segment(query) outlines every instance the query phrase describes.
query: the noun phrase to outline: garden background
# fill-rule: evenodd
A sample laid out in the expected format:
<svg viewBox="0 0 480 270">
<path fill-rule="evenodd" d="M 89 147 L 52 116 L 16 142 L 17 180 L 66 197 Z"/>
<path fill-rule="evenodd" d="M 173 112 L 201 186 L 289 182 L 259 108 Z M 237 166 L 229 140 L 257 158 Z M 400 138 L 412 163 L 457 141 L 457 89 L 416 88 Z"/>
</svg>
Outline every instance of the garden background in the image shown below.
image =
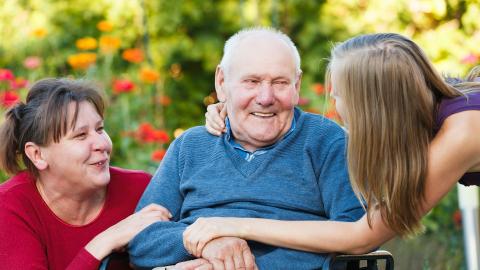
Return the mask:
<svg viewBox="0 0 480 270">
<path fill-rule="evenodd" d="M 203 124 L 206 105 L 216 102 L 213 82 L 215 68 L 221 58 L 223 43 L 228 37 L 243 27 L 259 25 L 277 27 L 291 37 L 297 45 L 302 57 L 303 80 L 300 105 L 305 110 L 322 114 L 336 119 L 335 109 L 323 87 L 325 69 L 332 44 L 362 33 L 385 32 L 397 32 L 408 36 L 421 45 L 439 70 L 446 74 L 463 76 L 472 66 L 480 64 L 480 0 L 442 0 L 423 1 L 391 0 L 329 0 L 325 1 L 275 0 L 212 1 L 202 0 L 183 1 L 153 0 L 71 0 L 67 1 L 45 0 L 2 0 L 0 7 L 0 113 L 19 100 L 24 100 L 29 85 L 39 78 L 64 76 L 94 80 L 104 92 L 109 104 L 106 116 L 106 127 L 114 143 L 112 165 L 154 172 L 171 141 L 189 127 Z M 456 192 L 452 191 L 424 220 L 425 233 L 414 239 L 397 239 L 383 246 L 394 254 L 397 269 L 465 269 L 461 225 L 461 215 L 458 209 Z M 0 183 L 8 176 L 0 170 Z"/>
</svg>

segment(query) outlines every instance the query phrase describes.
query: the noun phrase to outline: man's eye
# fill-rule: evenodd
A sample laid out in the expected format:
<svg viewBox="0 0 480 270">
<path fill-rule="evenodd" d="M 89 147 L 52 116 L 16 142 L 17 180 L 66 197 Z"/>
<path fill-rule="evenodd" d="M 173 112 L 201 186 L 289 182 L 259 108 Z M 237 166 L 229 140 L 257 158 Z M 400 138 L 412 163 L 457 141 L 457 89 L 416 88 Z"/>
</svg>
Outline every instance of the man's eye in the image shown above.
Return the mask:
<svg viewBox="0 0 480 270">
<path fill-rule="evenodd" d="M 102 131 L 103 133 L 104 127 L 105 126 L 101 126 L 97 128 L 97 132 L 101 133 Z"/>
<path fill-rule="evenodd" d="M 256 84 L 260 81 L 253 79 L 248 79 L 244 81 L 247 83 L 252 84 Z"/>
<path fill-rule="evenodd" d="M 288 85 L 288 82 L 286 81 L 275 81 L 272 83 L 279 85 Z"/>
</svg>

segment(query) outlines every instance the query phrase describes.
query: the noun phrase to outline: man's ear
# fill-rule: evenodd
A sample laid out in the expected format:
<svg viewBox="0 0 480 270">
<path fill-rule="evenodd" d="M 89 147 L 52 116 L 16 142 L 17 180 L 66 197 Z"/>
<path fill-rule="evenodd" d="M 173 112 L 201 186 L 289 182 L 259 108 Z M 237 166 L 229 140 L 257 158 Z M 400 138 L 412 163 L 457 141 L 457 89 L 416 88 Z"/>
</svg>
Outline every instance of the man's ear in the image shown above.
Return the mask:
<svg viewBox="0 0 480 270">
<path fill-rule="evenodd" d="M 301 70 L 297 76 L 295 84 L 295 91 L 296 89 L 294 104 L 297 105 L 298 105 L 299 95 L 300 97 L 301 83 L 302 76 L 303 72 L 302 74 Z"/>
<path fill-rule="evenodd" d="M 224 87 L 225 79 L 225 74 L 223 69 L 222 69 L 219 64 L 216 69 L 215 76 L 215 87 L 217 95 L 218 100 L 221 102 L 225 102 L 226 100 L 225 85 Z"/>
<path fill-rule="evenodd" d="M 24 150 L 27 156 L 34 165 L 39 171 L 41 170 L 45 170 L 48 166 L 47 162 L 44 158 L 42 154 L 41 148 L 36 144 L 32 142 L 26 142 Z"/>
</svg>

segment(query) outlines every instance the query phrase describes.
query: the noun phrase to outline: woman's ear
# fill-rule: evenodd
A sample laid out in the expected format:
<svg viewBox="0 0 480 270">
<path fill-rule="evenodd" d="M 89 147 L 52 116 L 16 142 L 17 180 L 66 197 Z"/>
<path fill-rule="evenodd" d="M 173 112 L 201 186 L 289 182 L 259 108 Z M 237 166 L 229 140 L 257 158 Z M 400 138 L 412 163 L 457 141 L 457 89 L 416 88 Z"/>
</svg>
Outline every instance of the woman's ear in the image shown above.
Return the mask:
<svg viewBox="0 0 480 270">
<path fill-rule="evenodd" d="M 36 144 L 32 142 L 26 142 L 24 150 L 27 156 L 39 171 L 44 170 L 48 167 L 48 163 L 47 162 L 44 158 L 42 154 L 41 148 Z"/>
<path fill-rule="evenodd" d="M 224 87 L 225 79 L 225 74 L 223 69 L 219 66 L 217 66 L 215 76 L 215 87 L 217 95 L 218 100 L 221 102 L 225 102 L 226 100 L 226 95 Z"/>
</svg>

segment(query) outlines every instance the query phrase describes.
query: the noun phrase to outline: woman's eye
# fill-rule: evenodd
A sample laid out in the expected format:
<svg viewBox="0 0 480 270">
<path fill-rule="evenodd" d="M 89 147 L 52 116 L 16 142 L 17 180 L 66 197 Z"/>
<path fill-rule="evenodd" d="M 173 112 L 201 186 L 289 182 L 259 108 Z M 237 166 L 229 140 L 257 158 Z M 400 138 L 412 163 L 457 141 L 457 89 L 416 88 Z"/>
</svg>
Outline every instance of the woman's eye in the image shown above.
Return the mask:
<svg viewBox="0 0 480 270">
<path fill-rule="evenodd" d="M 98 133 L 103 132 L 104 128 L 102 125 L 101 127 L 99 127 L 97 128 L 97 132 L 100 132 Z"/>
<path fill-rule="evenodd" d="M 79 138 L 80 139 L 86 137 L 86 133 L 80 133 L 76 135 L 75 134 L 75 138 Z"/>
</svg>

